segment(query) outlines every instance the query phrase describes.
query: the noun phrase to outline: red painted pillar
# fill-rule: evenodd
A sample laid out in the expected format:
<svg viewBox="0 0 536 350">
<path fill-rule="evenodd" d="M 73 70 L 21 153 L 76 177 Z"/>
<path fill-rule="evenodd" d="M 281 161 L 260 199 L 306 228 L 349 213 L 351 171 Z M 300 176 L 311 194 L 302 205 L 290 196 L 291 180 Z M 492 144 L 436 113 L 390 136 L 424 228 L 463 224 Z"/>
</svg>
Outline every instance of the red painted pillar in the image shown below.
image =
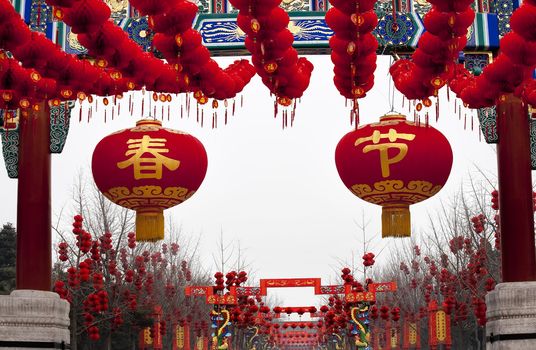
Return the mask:
<svg viewBox="0 0 536 350">
<path fill-rule="evenodd" d="M 50 133 L 49 106 L 43 101 L 34 108 L 22 113 L 20 120 L 20 132 L 18 186 L 17 215 L 17 240 L 16 281 L 17 289 L 27 289 L 47 291 L 51 291 L 51 200 L 50 183 L 51 179 L 50 158 Z"/>
<path fill-rule="evenodd" d="M 497 147 L 501 238 L 502 264 L 502 278 L 504 282 L 536 281 L 536 266 L 532 190 L 530 156 L 529 124 L 527 106 L 518 98 L 509 93 L 497 105 L 497 118 L 499 141 Z"/>
<path fill-rule="evenodd" d="M 191 350 L 191 346 L 190 341 L 191 343 L 190 336 L 190 326 L 188 322 L 187 321 L 184 325 L 184 350 Z"/>
</svg>

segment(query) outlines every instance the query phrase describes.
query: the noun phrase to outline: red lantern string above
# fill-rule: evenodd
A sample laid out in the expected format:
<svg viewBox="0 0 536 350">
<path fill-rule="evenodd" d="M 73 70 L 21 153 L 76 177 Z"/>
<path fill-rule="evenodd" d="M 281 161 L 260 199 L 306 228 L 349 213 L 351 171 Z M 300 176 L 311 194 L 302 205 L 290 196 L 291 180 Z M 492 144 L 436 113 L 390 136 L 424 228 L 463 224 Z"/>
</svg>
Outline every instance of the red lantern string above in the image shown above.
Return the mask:
<svg viewBox="0 0 536 350">
<path fill-rule="evenodd" d="M 505 35 L 500 42 L 500 52 L 495 61 L 485 67 L 481 75 L 475 77 L 462 66 L 458 66 L 454 77 L 451 83 L 451 88 L 464 103 L 473 108 L 487 107 L 495 104 L 502 95 L 509 93 L 513 93 L 523 99 L 523 101 L 532 105 L 536 105 L 536 81 L 531 77 L 536 65 L 536 5 L 534 1 L 526 1 L 518 8 L 513 13 L 510 20 L 511 32 Z"/>
<path fill-rule="evenodd" d="M 475 77 L 462 65 L 456 63 L 459 51 L 465 46 L 467 29 L 474 20 L 474 12 L 471 7 L 471 0 L 458 1 L 432 0 L 432 10 L 424 17 L 424 24 L 427 31 L 419 40 L 419 46 L 412 56 L 413 60 L 401 60 L 394 63 L 390 70 L 397 89 L 410 99 L 420 99 L 427 100 L 429 96 L 436 95 L 438 90 L 447 83 L 456 95 L 470 108 L 480 108 L 495 105 L 500 97 L 508 93 L 513 93 L 529 104 L 536 104 L 536 84 L 531 75 L 536 65 L 536 9 L 534 0 L 526 1 L 513 12 L 510 22 L 512 31 L 503 37 L 500 42 L 500 53 L 496 60 L 486 67 L 480 75 Z"/>
<path fill-rule="evenodd" d="M 285 106 L 290 106 L 293 100 L 301 97 L 309 84 L 313 66 L 305 57 L 298 58 L 297 52 L 292 46 L 294 39 L 292 33 L 288 30 L 289 16 L 279 5 L 281 0 L 260 1 L 256 0 L 231 0 L 231 4 L 238 9 L 237 24 L 246 34 L 245 45 L 252 55 L 252 62 L 263 82 L 269 89 L 272 94 L 276 96 L 275 114 L 278 110 L 278 105 Z M 287 126 L 286 109 L 283 113 L 283 127 Z M 291 126 L 293 122 L 294 108 L 291 113 Z"/>
<path fill-rule="evenodd" d="M 70 2 L 70 7 L 59 8 L 58 10 L 62 15 L 62 20 L 73 28 L 79 36 L 80 43 L 85 46 L 90 54 L 96 58 L 96 64 L 101 67 L 116 68 L 111 75 L 112 79 L 106 79 L 97 85 L 101 96 L 118 95 L 125 91 L 143 87 L 149 90 L 167 93 L 177 93 L 186 91 L 187 83 L 182 75 L 172 67 L 150 54 L 146 53 L 128 37 L 126 33 L 109 20 L 110 11 L 107 5 L 97 0 L 78 0 Z M 115 80 L 120 80 L 119 87 L 109 85 Z"/>
<path fill-rule="evenodd" d="M 368 0 L 354 0 L 348 1 L 336 0 L 331 2 L 333 7 L 326 13 L 326 23 L 335 32 L 328 43 L 332 49 L 331 58 L 334 65 L 334 83 L 341 95 L 348 99 L 352 100 L 353 106 L 351 113 L 351 122 L 359 123 L 359 116 L 358 99 L 365 97 L 367 92 L 374 86 L 374 72 L 376 68 L 376 63 L 378 43 L 371 31 L 377 26 L 377 16 L 373 9 L 374 1 Z"/>
<path fill-rule="evenodd" d="M 197 5 L 191 2 L 183 0 L 160 0 L 161 7 L 154 6 L 152 0 L 148 1 L 136 0 L 134 6 L 139 6 L 140 12 L 150 14 L 149 23 L 156 34 L 153 41 L 155 48 L 159 50 L 169 63 L 173 64 L 178 71 L 186 75 L 189 86 L 188 90 L 193 92 L 198 103 L 203 104 L 208 102 L 207 96 L 222 100 L 235 97 L 251 79 L 255 73 L 254 69 L 247 60 L 238 60 L 225 69 L 221 69 L 216 62 L 210 58 L 210 51 L 202 45 L 202 36 L 191 27 L 198 10 Z"/>
<path fill-rule="evenodd" d="M 51 100 L 54 105 L 59 105 L 60 100 L 72 99 L 72 95 L 79 91 L 87 93 L 97 93 L 96 84 L 101 78 L 109 73 L 98 67 L 93 66 L 87 62 L 78 59 L 74 56 L 66 54 L 58 47 L 51 42 L 41 33 L 31 32 L 19 15 L 7 0 L 0 0 L 3 21 L 0 21 L 0 49 L 10 50 L 16 59 L 22 63 L 23 67 L 34 69 L 44 79 L 39 79 L 33 91 L 33 95 L 38 96 L 42 99 Z M 9 38 L 2 36 L 12 30 L 6 27 L 16 28 L 17 30 L 13 37 Z M 110 84 L 114 85 L 114 90 L 118 89 L 118 83 L 112 80 Z M 0 53 L 0 59 L 6 59 L 6 55 Z M 21 85 L 21 93 L 29 92 L 24 90 Z M 37 78 L 34 72 L 33 79 Z M 17 40 L 11 40 L 15 36 Z"/>
<path fill-rule="evenodd" d="M 390 70 L 396 88 L 409 99 L 419 99 L 427 101 L 430 96 L 437 96 L 439 90 L 452 76 L 459 52 L 465 47 L 467 30 L 473 22 L 475 14 L 471 7 L 472 0 L 449 1 L 445 0 L 431 0 L 432 8 L 424 17 L 424 24 L 427 31 L 419 38 L 418 47 L 412 56 L 413 60 L 399 60 L 393 64 Z"/>
</svg>

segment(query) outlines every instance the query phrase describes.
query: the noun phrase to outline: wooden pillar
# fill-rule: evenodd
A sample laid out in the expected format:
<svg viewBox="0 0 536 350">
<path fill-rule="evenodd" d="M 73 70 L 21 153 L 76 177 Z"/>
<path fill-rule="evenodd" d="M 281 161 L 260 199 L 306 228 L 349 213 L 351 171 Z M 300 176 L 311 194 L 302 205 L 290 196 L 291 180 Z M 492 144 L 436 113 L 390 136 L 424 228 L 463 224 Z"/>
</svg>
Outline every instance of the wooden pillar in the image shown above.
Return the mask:
<svg viewBox="0 0 536 350">
<path fill-rule="evenodd" d="M 17 215 L 17 246 L 16 269 L 16 281 L 17 289 L 28 289 L 46 291 L 51 291 L 51 196 L 50 183 L 51 179 L 50 154 L 50 115 L 48 103 L 42 102 L 37 107 L 21 113 L 20 128 Z"/>
<path fill-rule="evenodd" d="M 499 139 L 497 147 L 500 219 L 501 234 L 502 270 L 502 282 L 511 282 L 532 281 L 536 280 L 536 267 L 533 208 L 530 155 L 529 123 L 527 106 L 518 98 L 510 94 L 502 98 L 497 105 L 497 120 Z"/>
</svg>

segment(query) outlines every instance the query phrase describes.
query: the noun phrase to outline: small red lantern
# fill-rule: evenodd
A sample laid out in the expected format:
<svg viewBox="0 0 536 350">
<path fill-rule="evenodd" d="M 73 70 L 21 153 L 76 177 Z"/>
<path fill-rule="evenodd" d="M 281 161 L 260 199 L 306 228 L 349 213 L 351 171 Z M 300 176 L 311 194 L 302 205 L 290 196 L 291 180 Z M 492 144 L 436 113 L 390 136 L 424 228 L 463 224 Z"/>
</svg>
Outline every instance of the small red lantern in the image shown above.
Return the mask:
<svg viewBox="0 0 536 350">
<path fill-rule="evenodd" d="M 405 115 L 385 115 L 380 118 L 380 122 L 366 125 L 346 134 L 340 141 L 336 149 L 335 159 L 339 174 L 346 187 L 363 200 L 382 206 L 382 237 L 409 237 L 411 232 L 409 205 L 420 202 L 436 194 L 446 182 L 451 171 L 453 156 L 449 142 L 438 130 L 428 125 L 407 121 Z"/>
<path fill-rule="evenodd" d="M 179 131 L 163 128 L 161 122 L 156 120 L 139 120 L 134 128 L 121 130 L 102 139 L 94 150 L 92 161 L 93 176 L 99 190 L 114 203 L 136 211 L 136 238 L 141 241 L 155 241 L 164 238 L 164 223 L 163 210 L 181 203 L 191 197 L 200 186 L 205 176 L 207 167 L 207 155 L 202 143 L 195 137 Z"/>
</svg>

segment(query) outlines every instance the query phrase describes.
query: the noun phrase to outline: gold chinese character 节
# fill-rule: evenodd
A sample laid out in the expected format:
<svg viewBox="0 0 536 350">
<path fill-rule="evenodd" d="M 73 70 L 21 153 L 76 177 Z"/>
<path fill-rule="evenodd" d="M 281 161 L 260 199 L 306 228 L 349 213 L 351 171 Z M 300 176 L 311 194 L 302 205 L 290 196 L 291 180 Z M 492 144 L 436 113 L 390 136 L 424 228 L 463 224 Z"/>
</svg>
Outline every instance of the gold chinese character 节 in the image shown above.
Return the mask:
<svg viewBox="0 0 536 350">
<path fill-rule="evenodd" d="M 368 137 L 358 138 L 355 143 L 355 147 L 368 141 L 372 141 L 373 145 L 366 145 L 363 149 L 363 153 L 367 153 L 374 150 L 378 150 L 380 154 L 380 159 L 382 175 L 385 178 L 390 176 L 390 165 L 395 164 L 403 160 L 407 154 L 408 150 L 408 145 L 404 143 L 395 143 L 399 139 L 411 141 L 415 138 L 415 134 L 409 134 L 399 133 L 394 129 L 389 129 L 389 133 L 383 134 L 378 130 L 374 130 L 371 136 Z M 394 148 L 399 150 L 398 154 L 390 159 L 387 151 L 392 148 Z M 390 142 L 383 143 L 379 143 L 383 139 L 388 139 Z"/>
<path fill-rule="evenodd" d="M 136 180 L 141 179 L 161 179 L 163 166 L 172 171 L 178 169 L 180 165 L 180 161 L 164 156 L 163 154 L 168 153 L 169 149 L 165 148 L 166 138 L 152 138 L 145 134 L 141 139 L 130 139 L 127 141 L 128 149 L 125 154 L 125 156 L 133 156 L 126 160 L 117 163 L 118 169 L 124 169 L 132 165 L 134 169 L 134 177 Z M 148 157 L 149 154 L 153 157 Z"/>
</svg>

